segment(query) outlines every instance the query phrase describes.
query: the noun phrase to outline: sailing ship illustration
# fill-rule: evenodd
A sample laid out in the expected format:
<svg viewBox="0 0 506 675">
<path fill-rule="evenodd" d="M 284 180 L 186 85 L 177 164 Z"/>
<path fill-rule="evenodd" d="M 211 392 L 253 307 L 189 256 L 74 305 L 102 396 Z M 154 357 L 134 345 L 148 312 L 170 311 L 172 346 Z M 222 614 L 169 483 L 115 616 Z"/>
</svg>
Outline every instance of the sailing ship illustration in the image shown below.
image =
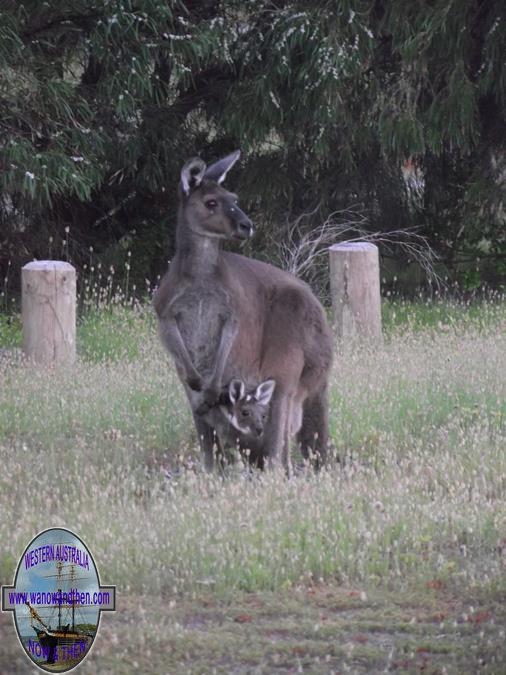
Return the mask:
<svg viewBox="0 0 506 675">
<path fill-rule="evenodd" d="M 90 646 L 95 636 L 96 623 L 93 630 L 84 630 L 76 624 L 76 612 L 83 608 L 93 606 L 78 602 L 78 594 L 72 591 L 73 583 L 87 577 L 77 577 L 74 563 L 65 565 L 65 564 L 58 560 L 55 575 L 44 575 L 48 578 L 56 576 L 56 588 L 52 596 L 53 604 L 39 606 L 53 611 L 46 622 L 34 607 L 27 600 L 25 601 L 30 613 L 31 626 L 37 636 L 38 641 L 42 648 L 43 654 L 48 656 L 45 663 L 49 665 L 82 658 Z M 50 621 L 57 617 L 57 627 L 52 627 Z M 85 628 L 90 628 L 88 623 Z M 66 590 L 67 584 L 70 590 Z"/>
</svg>

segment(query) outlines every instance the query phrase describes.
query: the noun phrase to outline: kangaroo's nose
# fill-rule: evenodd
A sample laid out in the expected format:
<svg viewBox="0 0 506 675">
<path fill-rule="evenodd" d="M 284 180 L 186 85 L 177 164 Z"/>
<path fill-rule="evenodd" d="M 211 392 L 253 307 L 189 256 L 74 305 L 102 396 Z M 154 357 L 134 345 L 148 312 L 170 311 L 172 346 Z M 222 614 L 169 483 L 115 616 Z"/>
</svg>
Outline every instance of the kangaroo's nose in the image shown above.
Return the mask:
<svg viewBox="0 0 506 675">
<path fill-rule="evenodd" d="M 250 238 L 253 233 L 253 225 L 249 219 L 245 219 L 238 222 L 237 226 L 240 233 L 244 238 Z"/>
<path fill-rule="evenodd" d="M 263 427 L 256 426 L 255 430 L 258 437 L 262 436 L 263 432 Z"/>
</svg>

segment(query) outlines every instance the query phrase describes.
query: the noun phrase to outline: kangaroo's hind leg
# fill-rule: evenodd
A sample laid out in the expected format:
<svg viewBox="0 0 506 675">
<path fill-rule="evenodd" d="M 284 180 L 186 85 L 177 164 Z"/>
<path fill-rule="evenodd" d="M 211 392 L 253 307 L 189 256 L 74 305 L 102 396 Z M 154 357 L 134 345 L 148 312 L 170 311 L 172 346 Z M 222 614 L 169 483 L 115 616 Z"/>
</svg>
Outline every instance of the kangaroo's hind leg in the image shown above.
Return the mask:
<svg viewBox="0 0 506 675">
<path fill-rule="evenodd" d="M 203 416 L 194 413 L 193 416 L 201 451 L 203 455 L 205 469 L 210 472 L 214 469 L 214 459 L 216 454 L 218 459 L 221 459 L 222 452 L 216 436 L 214 428 L 207 423 L 202 417 Z"/>
<path fill-rule="evenodd" d="M 272 344 L 262 363 L 262 374 L 272 379 L 277 383 L 271 402 L 271 408 L 269 420 L 265 434 L 264 450 L 268 464 L 274 466 L 280 459 L 286 471 L 290 475 L 291 463 L 292 411 L 296 405 L 296 398 L 301 375 L 304 363 L 303 354 L 298 346 L 291 346 L 286 342 L 282 344 Z"/>
<path fill-rule="evenodd" d="M 298 433 L 297 438 L 302 454 L 305 459 L 313 458 L 315 468 L 319 468 L 327 461 L 327 448 L 329 435 L 328 430 L 329 423 L 328 412 L 328 386 L 326 381 L 319 390 L 306 399 L 303 406 L 302 425 Z"/>
<path fill-rule="evenodd" d="M 284 459 L 284 448 L 286 421 L 288 414 L 288 393 L 282 388 L 277 387 L 272 400 L 271 405 L 270 417 L 265 432 L 263 447 L 263 455 L 266 461 L 267 467 L 273 469 L 279 464 L 280 459 Z"/>
</svg>

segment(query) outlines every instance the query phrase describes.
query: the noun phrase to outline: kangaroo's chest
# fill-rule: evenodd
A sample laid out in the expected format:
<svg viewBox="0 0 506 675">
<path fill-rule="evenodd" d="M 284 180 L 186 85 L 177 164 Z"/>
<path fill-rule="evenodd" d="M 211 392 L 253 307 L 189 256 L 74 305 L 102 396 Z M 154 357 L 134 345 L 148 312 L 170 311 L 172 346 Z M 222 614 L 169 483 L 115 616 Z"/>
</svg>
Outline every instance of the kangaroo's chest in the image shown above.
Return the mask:
<svg viewBox="0 0 506 675">
<path fill-rule="evenodd" d="M 220 342 L 223 326 L 232 313 L 231 299 L 228 294 L 220 288 L 211 288 L 203 284 L 185 289 L 174 298 L 172 309 L 181 335 L 194 364 L 198 370 L 203 371 L 212 369 Z"/>
</svg>

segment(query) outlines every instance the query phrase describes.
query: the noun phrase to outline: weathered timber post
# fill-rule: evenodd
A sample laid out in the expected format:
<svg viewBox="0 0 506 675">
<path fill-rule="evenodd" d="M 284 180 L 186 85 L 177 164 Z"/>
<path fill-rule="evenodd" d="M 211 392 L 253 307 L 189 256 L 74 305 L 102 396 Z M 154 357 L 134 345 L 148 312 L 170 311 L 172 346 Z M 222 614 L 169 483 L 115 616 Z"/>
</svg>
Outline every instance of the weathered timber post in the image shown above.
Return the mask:
<svg viewBox="0 0 506 675">
<path fill-rule="evenodd" d="M 23 348 L 27 357 L 39 364 L 51 365 L 60 363 L 69 364 L 74 363 L 76 350 L 75 334 L 76 330 L 76 277 L 75 268 L 68 263 L 60 261 L 35 261 L 25 265 L 22 269 L 22 304 Z"/>
<path fill-rule="evenodd" d="M 353 242 L 332 245 L 329 250 L 330 266 L 330 282 L 335 329 L 340 338 L 364 337 L 378 340 L 382 340 L 379 264 L 378 248 L 373 244 L 365 242 Z"/>
</svg>

